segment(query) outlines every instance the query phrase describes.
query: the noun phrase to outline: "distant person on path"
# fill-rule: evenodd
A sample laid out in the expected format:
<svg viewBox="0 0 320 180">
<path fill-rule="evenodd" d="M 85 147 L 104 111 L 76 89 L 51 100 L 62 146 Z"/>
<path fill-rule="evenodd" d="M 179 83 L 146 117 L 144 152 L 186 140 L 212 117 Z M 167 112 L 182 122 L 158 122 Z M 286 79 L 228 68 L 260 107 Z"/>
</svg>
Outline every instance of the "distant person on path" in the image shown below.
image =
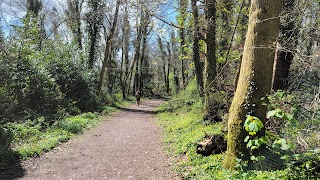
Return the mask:
<svg viewBox="0 0 320 180">
<path fill-rule="evenodd" d="M 138 90 L 135 95 L 136 99 L 136 103 L 138 107 L 140 104 L 141 92 Z"/>
</svg>

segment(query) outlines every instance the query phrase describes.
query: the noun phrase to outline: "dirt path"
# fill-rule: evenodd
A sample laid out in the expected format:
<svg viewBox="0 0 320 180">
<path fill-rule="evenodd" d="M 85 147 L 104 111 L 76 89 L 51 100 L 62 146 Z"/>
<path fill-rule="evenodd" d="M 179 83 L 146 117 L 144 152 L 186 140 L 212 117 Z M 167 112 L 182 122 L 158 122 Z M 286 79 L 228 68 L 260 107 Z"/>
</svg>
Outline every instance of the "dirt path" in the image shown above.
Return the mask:
<svg viewBox="0 0 320 180">
<path fill-rule="evenodd" d="M 150 100 L 142 103 L 139 107 L 133 105 L 122 109 L 122 111 L 114 114 L 111 118 L 108 118 L 95 128 L 90 130 L 84 134 L 62 145 L 40 157 L 23 162 L 22 166 L 25 170 L 25 175 L 20 179 L 40 179 L 44 180 L 51 179 L 76 180 L 86 180 L 90 179 L 94 180 L 103 179 L 174 179 L 178 177 L 170 171 L 168 160 L 163 150 L 160 133 L 156 124 L 156 120 L 154 119 L 155 109 L 162 101 L 160 100 Z"/>
</svg>

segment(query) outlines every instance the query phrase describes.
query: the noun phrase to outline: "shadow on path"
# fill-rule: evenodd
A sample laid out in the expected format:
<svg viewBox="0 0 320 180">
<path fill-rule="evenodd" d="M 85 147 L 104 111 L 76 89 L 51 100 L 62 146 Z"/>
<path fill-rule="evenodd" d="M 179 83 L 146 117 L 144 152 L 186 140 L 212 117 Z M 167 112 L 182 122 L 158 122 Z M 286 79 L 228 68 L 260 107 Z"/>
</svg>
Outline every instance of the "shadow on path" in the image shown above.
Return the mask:
<svg viewBox="0 0 320 180">
<path fill-rule="evenodd" d="M 24 176 L 25 172 L 21 165 L 21 162 L 16 154 L 17 153 L 12 152 L 12 150 L 9 150 L 8 154 L 11 154 L 6 156 L 0 155 L 0 179 L 3 180 L 11 180 L 19 178 Z"/>
<path fill-rule="evenodd" d="M 157 114 L 158 112 L 159 111 L 154 111 L 141 109 L 144 107 L 140 107 L 140 109 L 133 109 L 120 107 L 116 107 L 119 109 L 123 111 L 130 112 L 138 113 L 149 114 Z"/>
</svg>

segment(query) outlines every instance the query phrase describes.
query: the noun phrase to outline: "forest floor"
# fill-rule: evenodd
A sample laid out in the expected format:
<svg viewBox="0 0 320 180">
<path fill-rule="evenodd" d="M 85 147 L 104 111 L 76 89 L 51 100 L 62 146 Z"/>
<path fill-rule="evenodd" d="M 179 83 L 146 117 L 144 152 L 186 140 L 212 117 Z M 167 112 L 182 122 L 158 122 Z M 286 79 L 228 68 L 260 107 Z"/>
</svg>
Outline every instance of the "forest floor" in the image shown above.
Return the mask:
<svg viewBox="0 0 320 180">
<path fill-rule="evenodd" d="M 121 111 L 116 113 L 111 117 L 107 117 L 96 127 L 46 153 L 40 157 L 24 161 L 21 165 L 24 173 L 21 179 L 45 179 L 86 180 L 90 179 L 94 180 L 103 179 L 179 179 L 179 176 L 174 173 L 170 170 L 170 158 L 166 156 L 163 148 L 161 131 L 154 116 L 156 112 L 155 108 L 163 102 L 163 100 L 149 100 L 144 102 L 138 107 L 135 105 L 131 105 L 125 108 L 121 108 Z"/>
</svg>

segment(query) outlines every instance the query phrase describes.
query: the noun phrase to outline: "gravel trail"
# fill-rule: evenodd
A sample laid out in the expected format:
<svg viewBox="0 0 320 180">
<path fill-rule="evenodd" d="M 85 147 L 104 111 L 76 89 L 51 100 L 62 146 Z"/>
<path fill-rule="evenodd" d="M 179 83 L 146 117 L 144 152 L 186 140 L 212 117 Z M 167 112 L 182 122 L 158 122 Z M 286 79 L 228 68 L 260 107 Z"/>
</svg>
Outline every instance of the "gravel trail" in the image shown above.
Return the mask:
<svg viewBox="0 0 320 180">
<path fill-rule="evenodd" d="M 50 180 L 48 179 L 75 180 L 124 179 L 179 179 L 179 177 L 170 170 L 169 159 L 165 154 L 163 150 L 161 133 L 154 117 L 156 107 L 164 101 L 162 100 L 149 100 L 144 102 L 138 107 L 135 105 L 131 105 L 114 114 L 92 129 L 47 153 L 38 158 L 31 159 L 22 163 L 22 167 L 25 171 L 24 176 L 19 179 L 34 180 Z"/>
</svg>

